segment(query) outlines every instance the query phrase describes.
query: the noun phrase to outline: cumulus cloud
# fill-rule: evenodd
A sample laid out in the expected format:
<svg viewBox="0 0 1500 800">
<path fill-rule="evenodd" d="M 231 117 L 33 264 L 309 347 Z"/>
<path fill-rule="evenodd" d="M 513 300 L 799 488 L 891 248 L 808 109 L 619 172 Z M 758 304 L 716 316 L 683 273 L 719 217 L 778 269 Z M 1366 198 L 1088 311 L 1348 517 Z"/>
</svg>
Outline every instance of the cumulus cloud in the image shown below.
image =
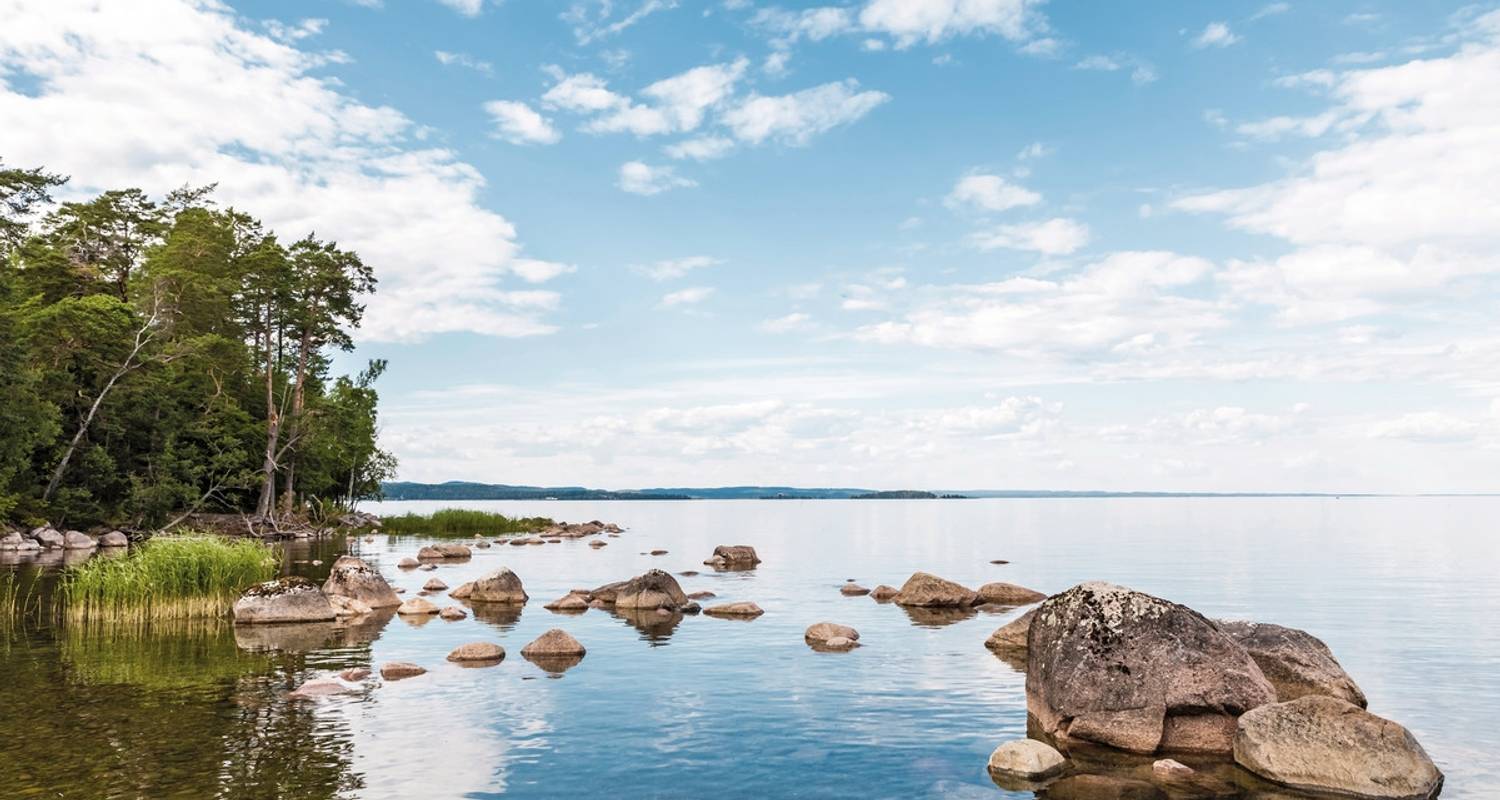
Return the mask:
<svg viewBox="0 0 1500 800">
<path fill-rule="evenodd" d="M 689 188 L 697 185 L 695 181 L 677 175 L 673 166 L 654 166 L 638 161 L 630 161 L 620 167 L 618 185 L 622 190 L 630 193 L 647 196 L 655 195 L 677 188 Z"/>
<path fill-rule="evenodd" d="M 29 23 L 0 26 L 0 150 L 11 164 L 38 165 L 76 176 L 70 193 L 134 186 L 159 194 L 181 186 L 218 182 L 221 201 L 254 213 L 288 239 L 313 231 L 358 251 L 376 270 L 381 289 L 369 302 L 362 338 L 416 340 L 438 332 L 467 331 L 500 336 L 538 335 L 554 330 L 539 305 L 515 305 L 502 282 L 513 270 L 519 248 L 510 222 L 479 204 L 484 176 L 447 149 L 424 143 L 419 127 L 396 109 L 357 101 L 336 79 L 313 74 L 340 59 L 308 51 L 256 31 L 224 6 L 173 0 L 60 0 L 1 11 L 0 16 Z M 57 131 L 69 130 L 66 148 L 58 145 Z M 30 77 L 22 91 L 10 76 Z"/>
<path fill-rule="evenodd" d="M 1087 226 L 1075 220 L 1066 218 L 1054 218 L 1043 221 L 1000 225 L 971 235 L 970 240 L 979 250 L 1010 249 L 1031 251 L 1046 255 L 1068 255 L 1087 245 L 1090 239 L 1090 233 Z"/>
<path fill-rule="evenodd" d="M 550 121 L 523 102 L 495 100 L 484 104 L 484 110 L 489 113 L 494 123 L 496 136 L 515 144 L 553 144 L 561 140 L 561 135 L 552 125 Z"/>
<path fill-rule="evenodd" d="M 847 34 L 888 37 L 899 50 L 921 43 L 936 44 L 955 37 L 997 35 L 1031 49 L 1027 52 L 1043 54 L 1055 49 L 1055 40 L 1037 37 L 1048 30 L 1047 21 L 1039 10 L 1043 0 L 867 0 L 857 9 L 829 6 L 790 11 L 775 7 L 761 8 L 751 19 L 751 23 L 770 32 L 776 45 L 784 47 L 800 40 L 816 41 Z M 865 50 L 883 49 L 887 39 L 872 38 L 865 40 Z"/>
<path fill-rule="evenodd" d="M 1239 37 L 1233 33 L 1227 24 L 1223 22 L 1211 22 L 1192 40 L 1194 48 L 1219 47 L 1226 47 L 1239 41 Z"/>
<path fill-rule="evenodd" d="M 706 161 L 720 158 L 728 154 L 734 147 L 734 141 L 728 138 L 720 136 L 706 136 L 686 140 L 664 147 L 663 151 L 668 157 L 679 160 L 686 159 L 701 161 Z"/>
<path fill-rule="evenodd" d="M 722 120 L 738 139 L 753 144 L 773 141 L 789 145 L 804 145 L 814 136 L 856 121 L 891 98 L 882 91 L 859 90 L 858 81 L 848 79 L 778 96 L 753 95 L 725 113 Z"/>
<path fill-rule="evenodd" d="M 1026 188 L 1009 182 L 1001 176 L 990 174 L 970 174 L 959 179 L 945 200 L 945 204 L 952 208 L 973 208 L 993 212 L 999 212 L 1018 207 L 1034 205 L 1041 201 L 1041 195 Z"/>
</svg>

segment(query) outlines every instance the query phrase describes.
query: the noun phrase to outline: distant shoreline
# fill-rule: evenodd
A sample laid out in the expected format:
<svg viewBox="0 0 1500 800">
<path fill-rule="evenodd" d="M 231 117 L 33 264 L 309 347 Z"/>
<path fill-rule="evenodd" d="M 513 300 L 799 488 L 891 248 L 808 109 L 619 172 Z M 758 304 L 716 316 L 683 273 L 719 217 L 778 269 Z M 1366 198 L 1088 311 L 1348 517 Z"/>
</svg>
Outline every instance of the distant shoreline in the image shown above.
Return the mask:
<svg viewBox="0 0 1500 800">
<path fill-rule="evenodd" d="M 607 490 L 582 487 L 545 487 L 454 481 L 442 483 L 391 482 L 384 485 L 384 501 L 552 500 L 557 501 L 645 500 L 785 500 L 974 499 L 1207 498 L 1365 498 L 1390 497 L 1495 497 L 1500 493 L 1432 492 L 1428 493 L 1334 492 L 1201 492 L 1066 490 L 876 490 L 856 488 L 808 488 L 775 486 L 683 487 L 628 490 Z"/>
</svg>

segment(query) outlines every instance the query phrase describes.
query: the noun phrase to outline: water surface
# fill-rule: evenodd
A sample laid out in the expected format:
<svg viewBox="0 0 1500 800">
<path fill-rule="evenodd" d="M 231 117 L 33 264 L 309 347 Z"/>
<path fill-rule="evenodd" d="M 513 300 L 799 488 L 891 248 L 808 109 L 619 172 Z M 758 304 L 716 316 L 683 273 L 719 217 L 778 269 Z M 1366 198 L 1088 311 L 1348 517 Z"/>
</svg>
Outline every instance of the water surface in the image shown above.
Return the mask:
<svg viewBox="0 0 1500 800">
<path fill-rule="evenodd" d="M 971 585 L 1001 579 L 1052 592 L 1087 579 L 1111 580 L 1190 605 L 1210 616 L 1249 618 L 1304 628 L 1323 638 L 1369 696 L 1371 710 L 1410 727 L 1448 777 L 1443 797 L 1500 797 L 1500 630 L 1500 545 L 1491 533 L 1500 498 L 1251 499 L 1174 498 L 920 501 L 408 502 L 371 506 L 379 514 L 457 505 L 577 521 L 614 520 L 629 530 L 598 551 L 583 542 L 477 550 L 471 561 L 428 572 L 395 569 L 424 540 L 382 537 L 352 546 L 412 596 L 434 574 L 453 586 L 506 564 L 520 575 L 533 601 L 518 612 L 485 611 L 458 622 L 377 617 L 360 626 L 297 633 L 235 631 L 230 625 L 175 626 L 138 635 L 27 625 L 0 638 L 0 740 L 12 743 L 0 764 L 0 784 L 19 797 L 407 798 L 412 797 L 1032 797 L 995 786 L 984 767 L 991 749 L 1025 733 L 1024 676 L 983 648 L 985 637 L 1020 611 L 984 611 L 956 617 L 916 614 L 837 591 L 846 580 L 897 585 L 918 568 Z M 767 613 L 751 623 L 702 617 L 630 620 L 595 610 L 579 616 L 553 614 L 540 606 L 570 590 L 636 575 L 650 567 L 704 573 L 679 579 L 686 590 L 757 602 Z M 284 694 L 309 676 L 393 660 L 417 661 L 429 674 L 314 703 L 288 701 Z M 554 676 L 519 658 L 519 648 L 552 626 L 568 630 L 590 651 L 579 666 Z M 856 626 L 865 646 L 844 655 L 813 653 L 801 640 L 806 625 L 827 620 Z M 717 544 L 753 544 L 764 562 L 754 571 L 717 574 L 700 563 Z M 453 646 L 479 640 L 499 642 L 510 654 L 499 667 L 466 670 L 443 660 Z M 292 569 L 320 578 L 343 542 L 305 544 L 288 558 Z"/>
</svg>

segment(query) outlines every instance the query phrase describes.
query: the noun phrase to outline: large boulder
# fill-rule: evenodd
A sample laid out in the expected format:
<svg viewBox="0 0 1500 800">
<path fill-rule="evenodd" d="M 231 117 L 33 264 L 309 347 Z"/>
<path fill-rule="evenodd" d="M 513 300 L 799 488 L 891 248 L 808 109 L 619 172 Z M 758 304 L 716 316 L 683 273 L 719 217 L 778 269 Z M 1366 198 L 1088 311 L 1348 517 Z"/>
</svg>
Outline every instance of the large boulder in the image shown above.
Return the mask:
<svg viewBox="0 0 1500 800">
<path fill-rule="evenodd" d="M 358 557 L 346 555 L 338 558 L 332 566 L 329 576 L 323 585 L 323 592 L 328 595 L 345 597 L 359 601 L 372 608 L 383 608 L 400 606 L 401 600 L 377 569 Z"/>
<path fill-rule="evenodd" d="M 467 559 L 472 557 L 472 552 L 469 547 L 461 544 L 444 543 L 434 545 L 424 546 L 417 553 L 417 559 L 424 561 Z"/>
<path fill-rule="evenodd" d="M 254 585 L 246 590 L 233 606 L 234 621 L 239 624 L 266 624 L 333 621 L 336 617 L 335 609 L 317 585 L 305 578 L 290 576 Z"/>
<path fill-rule="evenodd" d="M 586 653 L 585 647 L 573 637 L 561 629 L 551 629 L 521 649 L 522 657 L 549 672 L 560 673 L 580 663 Z"/>
<path fill-rule="evenodd" d="M 1374 798 L 1429 798 L 1438 795 L 1444 777 L 1407 729 L 1337 698 L 1310 694 L 1294 701 L 1265 705 L 1240 716 L 1233 751 L 1236 763 L 1263 778 L 1296 788 Z"/>
<path fill-rule="evenodd" d="M 756 603 L 745 601 L 719 604 L 702 609 L 702 613 L 709 616 L 727 618 L 752 619 L 761 616 L 764 612 Z"/>
<path fill-rule="evenodd" d="M 758 564 L 760 560 L 753 547 L 746 545 L 720 545 L 715 548 L 711 557 L 702 563 L 720 569 L 746 569 L 751 568 Z"/>
<path fill-rule="evenodd" d="M 1082 740 L 1141 754 L 1170 751 L 1228 754 L 1232 750 L 1236 719 L 1246 711 L 1275 701 L 1275 691 L 1246 651 L 1208 619 L 1184 606 L 1109 583 L 1085 583 L 1049 598 L 1038 607 L 1029 628 L 1026 689 L 1028 710 L 1048 735 L 1063 742 Z"/>
<path fill-rule="evenodd" d="M 63 534 L 63 548 L 69 550 L 90 550 L 94 549 L 98 546 L 96 541 L 91 537 L 79 531 L 71 530 Z"/>
<path fill-rule="evenodd" d="M 828 651 L 844 651 L 853 649 L 859 646 L 860 635 L 857 630 L 851 627 L 831 622 L 821 622 L 813 625 L 806 629 L 804 636 L 805 642 L 815 650 Z"/>
<path fill-rule="evenodd" d="M 49 527 L 42 527 L 33 530 L 30 537 L 38 543 L 42 548 L 55 549 L 61 549 L 64 545 L 64 535 L 56 530 Z"/>
<path fill-rule="evenodd" d="M 1024 614 L 999 628 L 986 640 L 985 646 L 992 651 L 997 652 L 1007 651 L 1012 652 L 1024 652 L 1027 648 L 1028 635 L 1033 620 L 1036 614 L 1036 608 Z"/>
<path fill-rule="evenodd" d="M 661 570 L 653 569 L 637 577 L 599 587 L 591 593 L 591 598 L 600 600 L 619 609 L 650 609 L 663 608 L 671 610 L 680 610 L 689 604 L 689 600 L 673 576 Z"/>
<path fill-rule="evenodd" d="M 125 533 L 116 530 L 105 533 L 101 536 L 98 542 L 99 546 L 104 547 L 124 547 L 129 545 L 129 539 Z"/>
<path fill-rule="evenodd" d="M 21 550 L 23 541 L 26 541 L 19 532 L 11 531 L 0 537 L 0 550 Z"/>
<path fill-rule="evenodd" d="M 976 604 L 989 604 L 1015 606 L 1026 605 L 1039 602 L 1047 598 L 1047 594 L 1014 584 L 1002 582 L 992 582 L 982 585 L 978 590 Z"/>
<path fill-rule="evenodd" d="M 1044 779 L 1063 771 L 1067 761 L 1056 749 L 1045 743 L 1032 739 L 1021 739 L 1007 742 L 996 748 L 990 756 L 988 767 L 993 772 L 1030 780 Z"/>
<path fill-rule="evenodd" d="M 1335 659 L 1330 649 L 1319 639 L 1304 631 L 1272 624 L 1237 621 L 1217 621 L 1218 627 L 1246 649 L 1276 691 L 1278 700 L 1284 702 L 1310 695 L 1323 695 L 1343 700 L 1362 708 L 1368 706 L 1365 694 Z"/>
<path fill-rule="evenodd" d="M 526 603 L 529 598 L 524 590 L 521 580 L 508 568 L 503 567 L 488 575 L 465 584 L 450 594 L 450 596 L 476 603 L 498 603 L 518 605 Z"/>
<path fill-rule="evenodd" d="M 923 572 L 916 572 L 903 585 L 894 600 L 898 605 L 920 607 L 966 607 L 974 605 L 978 596 L 976 592 L 957 583 Z"/>
</svg>

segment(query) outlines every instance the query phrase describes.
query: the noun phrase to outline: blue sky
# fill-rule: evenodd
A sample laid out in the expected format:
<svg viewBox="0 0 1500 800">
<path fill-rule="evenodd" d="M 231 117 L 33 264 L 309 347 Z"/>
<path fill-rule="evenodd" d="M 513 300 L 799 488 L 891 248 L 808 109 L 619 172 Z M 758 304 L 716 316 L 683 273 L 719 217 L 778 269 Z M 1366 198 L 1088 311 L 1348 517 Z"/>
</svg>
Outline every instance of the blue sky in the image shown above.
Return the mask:
<svg viewBox="0 0 1500 800">
<path fill-rule="evenodd" d="M 1016 0 L 863 0 L 826 4 L 678 0 L 255 2 L 0 0 L 0 158 L 77 175 L 73 193 L 134 184 L 152 191 L 217 181 L 222 199 L 258 214 L 289 239 L 312 230 L 360 250 L 382 281 L 348 368 L 386 357 L 384 439 L 409 479 L 638 486 L 770 483 L 912 487 L 1390 491 L 1495 490 L 1500 473 L 1500 342 L 1494 331 L 1500 200 L 1500 13 L 1494 4 L 1346 2 L 1089 4 Z"/>
</svg>

